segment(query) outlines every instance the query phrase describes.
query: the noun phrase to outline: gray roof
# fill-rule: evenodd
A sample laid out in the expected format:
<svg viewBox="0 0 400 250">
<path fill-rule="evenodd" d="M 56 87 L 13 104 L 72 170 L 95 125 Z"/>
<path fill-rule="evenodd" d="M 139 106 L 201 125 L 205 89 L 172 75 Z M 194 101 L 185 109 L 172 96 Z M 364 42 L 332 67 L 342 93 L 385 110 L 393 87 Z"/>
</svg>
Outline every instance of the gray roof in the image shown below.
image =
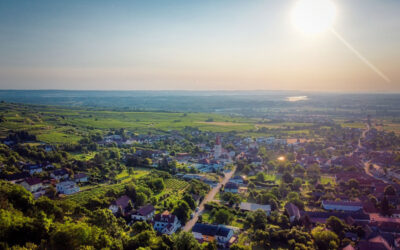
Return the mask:
<svg viewBox="0 0 400 250">
<path fill-rule="evenodd" d="M 254 203 L 242 202 L 241 201 L 240 208 L 241 210 L 252 211 L 256 211 L 258 209 L 265 210 L 263 211 L 270 212 L 271 210 L 271 206 L 269 205 L 263 205 Z"/>
<path fill-rule="evenodd" d="M 232 229 L 226 228 L 225 226 L 221 225 L 212 225 L 208 224 L 196 223 L 192 229 L 192 232 L 200 233 L 203 235 L 214 236 L 218 236 L 227 237 Z"/>
</svg>

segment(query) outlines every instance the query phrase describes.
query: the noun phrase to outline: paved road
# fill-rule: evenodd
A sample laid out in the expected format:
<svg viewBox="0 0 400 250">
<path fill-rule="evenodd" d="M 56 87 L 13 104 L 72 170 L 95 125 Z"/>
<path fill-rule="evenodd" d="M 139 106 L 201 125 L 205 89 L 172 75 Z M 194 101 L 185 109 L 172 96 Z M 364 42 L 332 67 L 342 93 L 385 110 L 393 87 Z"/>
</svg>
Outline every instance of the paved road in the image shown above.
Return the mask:
<svg viewBox="0 0 400 250">
<path fill-rule="evenodd" d="M 224 186 L 234 174 L 236 170 L 236 166 L 235 165 L 234 169 L 227 173 L 226 172 L 224 177 L 217 186 L 218 187 L 213 188 L 205 197 L 199 206 L 199 209 L 195 214 L 192 219 L 187 222 L 183 228 L 183 231 L 187 231 L 186 232 L 190 231 L 197 221 L 198 220 L 198 216 L 201 215 L 204 210 L 204 205 L 208 202 L 212 201 L 217 193 L 219 192 L 223 184 Z"/>
<path fill-rule="evenodd" d="M 393 183 L 384 176 L 377 176 L 370 172 L 369 165 L 370 167 L 371 161 L 363 161 L 364 166 L 364 170 L 366 174 L 378 180 L 380 180 L 386 183 L 392 184 Z M 363 131 L 359 139 L 358 145 L 357 149 L 353 152 L 351 153 L 358 152 L 362 147 L 361 139 L 365 138 L 365 137 L 367 133 L 371 128 L 369 124 L 367 122 L 366 127 L 368 127 L 364 130 Z M 381 168 L 379 165 L 375 164 L 373 164 L 375 168 Z"/>
</svg>

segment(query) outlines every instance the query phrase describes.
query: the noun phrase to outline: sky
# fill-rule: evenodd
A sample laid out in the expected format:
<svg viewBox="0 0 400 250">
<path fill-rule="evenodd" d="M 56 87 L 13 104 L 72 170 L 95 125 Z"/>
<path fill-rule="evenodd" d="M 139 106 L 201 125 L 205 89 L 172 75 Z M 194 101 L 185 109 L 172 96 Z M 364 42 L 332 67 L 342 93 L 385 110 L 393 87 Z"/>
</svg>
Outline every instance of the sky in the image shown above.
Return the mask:
<svg viewBox="0 0 400 250">
<path fill-rule="evenodd" d="M 333 0 L 338 12 L 333 28 L 365 58 L 385 74 L 391 81 L 386 81 L 372 70 L 330 31 L 311 36 L 298 31 L 291 22 L 290 13 L 297 0 L 205 0 L 199 1 L 177 0 L 95 0 L 1 0 L 0 5 L 0 89 L 150 90 L 285 90 L 351 92 L 400 92 L 400 0 Z"/>
</svg>

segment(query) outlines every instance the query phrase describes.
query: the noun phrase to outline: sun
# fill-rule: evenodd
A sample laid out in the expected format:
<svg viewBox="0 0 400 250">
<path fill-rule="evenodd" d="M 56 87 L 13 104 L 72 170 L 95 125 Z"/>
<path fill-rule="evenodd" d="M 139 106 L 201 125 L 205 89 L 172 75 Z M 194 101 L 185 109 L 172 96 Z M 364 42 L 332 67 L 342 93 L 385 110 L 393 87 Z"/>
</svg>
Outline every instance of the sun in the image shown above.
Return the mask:
<svg viewBox="0 0 400 250">
<path fill-rule="evenodd" d="M 323 32 L 331 28 L 335 19 L 336 13 L 336 7 L 332 1 L 328 0 L 299 0 L 295 5 L 291 14 L 292 21 L 295 27 L 302 32 L 309 34 L 315 34 Z"/>
</svg>

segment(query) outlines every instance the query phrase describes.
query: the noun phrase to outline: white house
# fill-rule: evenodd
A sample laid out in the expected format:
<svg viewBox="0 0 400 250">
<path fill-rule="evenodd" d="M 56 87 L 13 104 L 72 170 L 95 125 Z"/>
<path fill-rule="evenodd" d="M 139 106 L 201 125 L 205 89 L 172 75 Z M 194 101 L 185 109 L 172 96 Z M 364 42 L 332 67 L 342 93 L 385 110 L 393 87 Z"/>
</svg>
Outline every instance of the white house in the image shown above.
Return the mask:
<svg viewBox="0 0 400 250">
<path fill-rule="evenodd" d="M 30 175 L 32 175 L 36 173 L 41 173 L 43 170 L 41 166 L 39 165 L 27 165 L 23 167 L 24 170 L 29 172 Z"/>
<path fill-rule="evenodd" d="M 120 208 L 122 212 L 125 213 L 125 212 L 128 207 L 129 203 L 131 200 L 127 195 L 123 195 L 114 201 L 109 207 L 113 214 L 116 214 Z"/>
<path fill-rule="evenodd" d="M 74 177 L 74 181 L 77 183 L 81 183 L 88 182 L 88 176 L 84 173 L 77 173 L 79 174 L 75 174 Z"/>
<path fill-rule="evenodd" d="M 154 230 L 163 234 L 167 234 L 170 235 L 174 233 L 181 227 L 181 223 L 175 215 L 171 214 L 166 210 L 161 214 L 157 214 L 154 219 Z"/>
<path fill-rule="evenodd" d="M 238 185 L 243 185 L 245 180 L 245 178 L 241 176 L 235 176 L 229 180 L 229 182 L 234 183 L 236 183 Z"/>
<path fill-rule="evenodd" d="M 240 209 L 244 211 L 255 211 L 259 209 L 263 210 L 268 216 L 271 212 L 271 206 L 269 205 L 263 205 L 254 203 L 242 202 L 240 204 Z"/>
<path fill-rule="evenodd" d="M 51 178 L 53 178 L 57 180 L 66 179 L 69 177 L 69 174 L 67 170 L 63 168 L 64 169 L 59 169 L 55 170 L 50 174 Z"/>
<path fill-rule="evenodd" d="M 56 185 L 57 192 L 68 195 L 73 194 L 80 191 L 79 187 L 76 184 L 75 182 L 71 181 L 64 181 L 57 184 Z"/>
<path fill-rule="evenodd" d="M 225 185 L 224 190 L 225 192 L 238 193 L 239 188 L 238 184 L 231 182 L 229 182 Z"/>
<path fill-rule="evenodd" d="M 32 178 L 26 178 L 21 184 L 24 188 L 33 193 L 38 191 L 39 190 L 43 188 L 42 180 L 38 178 L 34 177 Z"/>
<path fill-rule="evenodd" d="M 224 247 L 228 247 L 228 244 L 234 234 L 233 230 L 223 225 L 212 225 L 208 224 L 196 223 L 192 229 L 192 233 L 197 240 L 201 243 L 204 242 L 211 242 L 215 240 L 219 246 Z"/>
<path fill-rule="evenodd" d="M 363 207 L 362 203 L 361 202 L 345 201 L 335 201 L 325 200 L 323 201 L 322 202 L 322 207 L 327 210 L 331 210 L 350 211 L 358 211 L 362 209 Z"/>
<path fill-rule="evenodd" d="M 131 215 L 132 220 L 149 221 L 153 219 L 155 213 L 155 209 L 153 205 L 149 204 L 144 206 L 143 206 Z"/>
</svg>

